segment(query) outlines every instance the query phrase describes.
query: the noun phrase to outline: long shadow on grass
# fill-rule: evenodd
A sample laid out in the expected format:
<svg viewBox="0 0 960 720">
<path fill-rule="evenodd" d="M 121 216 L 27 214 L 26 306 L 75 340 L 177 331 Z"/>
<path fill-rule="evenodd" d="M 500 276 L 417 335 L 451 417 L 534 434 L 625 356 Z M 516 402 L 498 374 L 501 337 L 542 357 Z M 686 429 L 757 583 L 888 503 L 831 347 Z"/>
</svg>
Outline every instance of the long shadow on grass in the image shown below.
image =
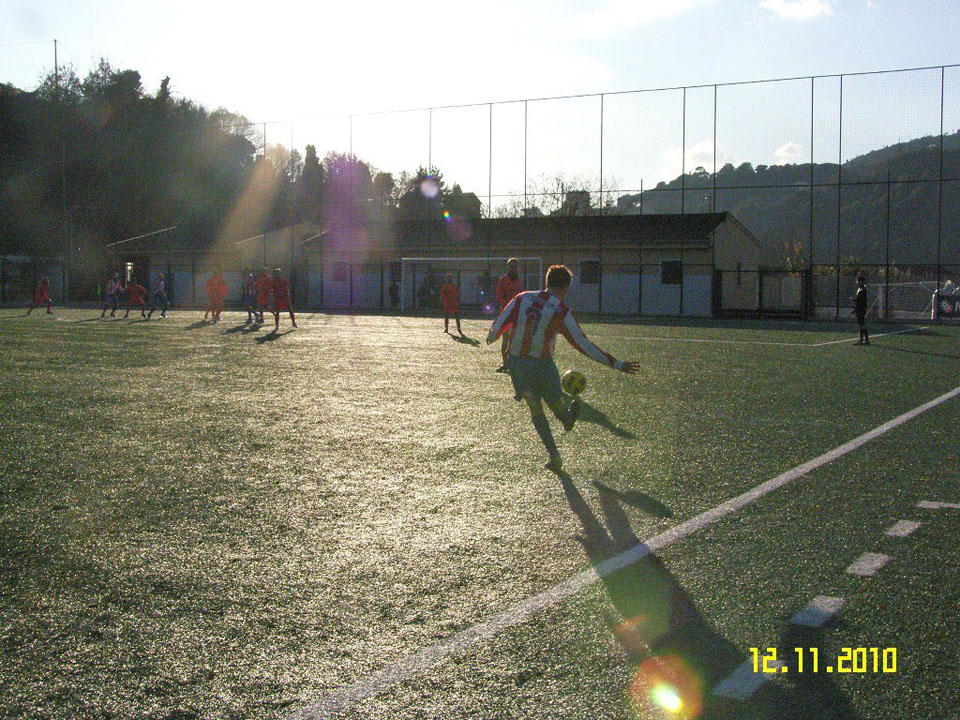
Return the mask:
<svg viewBox="0 0 960 720">
<path fill-rule="evenodd" d="M 580 399 L 581 409 L 578 421 L 583 422 L 588 422 L 602 426 L 616 436 L 627 439 L 634 439 L 636 436 L 632 433 L 614 424 L 605 413 L 586 402 Z"/>
<path fill-rule="evenodd" d="M 248 334 L 258 332 L 262 325 L 258 323 L 243 323 L 225 330 L 220 334 L 238 334 L 236 333 Z"/>
<path fill-rule="evenodd" d="M 255 341 L 260 344 L 275 341 L 294 332 L 293 327 L 283 332 L 279 332 L 272 330 L 267 334 L 255 338 Z"/>
<path fill-rule="evenodd" d="M 683 702 L 684 716 L 709 720 L 820 720 L 827 718 L 855 720 L 856 716 L 838 689 L 825 675 L 791 675 L 797 683 L 793 690 L 768 681 L 753 699 L 744 703 L 713 695 L 713 689 L 749 656 L 710 627 L 687 592 L 658 557 L 642 544 L 633 532 L 623 506 L 623 494 L 608 489 L 600 493 L 602 523 L 574 485 L 570 475 L 560 472 L 564 493 L 584 532 L 579 540 L 597 571 L 615 611 L 605 618 L 611 632 L 633 662 L 633 676 L 625 691 L 636 708 L 651 711 L 651 690 L 670 687 Z M 781 636 L 781 658 L 787 659 L 789 647 L 812 647 L 817 637 L 795 635 L 789 628 Z M 621 567 L 604 568 L 603 563 L 631 548 L 636 548 L 640 558 Z"/>
<path fill-rule="evenodd" d="M 23 318 L 29 315 L 25 312 L 17 315 L 10 315 L 0 316 L 0 320 L 9 320 Z"/>
<path fill-rule="evenodd" d="M 186 325 L 184 329 L 189 330 L 194 330 L 206 327 L 210 324 L 204 320 L 199 320 L 201 321 L 196 321 L 190 324 Z"/>
<path fill-rule="evenodd" d="M 597 488 L 602 502 L 607 498 L 613 498 L 618 501 L 636 508 L 645 514 L 660 518 L 668 518 L 673 517 L 672 511 L 658 500 L 639 491 L 620 491 L 610 487 L 599 481 L 593 481 L 593 485 Z"/>
<path fill-rule="evenodd" d="M 469 337 L 465 335 L 458 336 L 451 333 L 450 338 L 459 343 L 469 345 L 475 347 L 480 346 L 480 341 L 476 339 Z"/>
</svg>

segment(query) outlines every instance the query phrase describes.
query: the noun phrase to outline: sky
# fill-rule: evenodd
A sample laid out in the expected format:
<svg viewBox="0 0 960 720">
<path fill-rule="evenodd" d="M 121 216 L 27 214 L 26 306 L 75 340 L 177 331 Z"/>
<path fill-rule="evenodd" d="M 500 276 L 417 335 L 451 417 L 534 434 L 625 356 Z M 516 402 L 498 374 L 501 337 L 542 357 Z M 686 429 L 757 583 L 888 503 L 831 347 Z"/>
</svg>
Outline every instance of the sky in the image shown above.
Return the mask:
<svg viewBox="0 0 960 720">
<path fill-rule="evenodd" d="M 375 165 L 395 172 L 443 159 L 457 168 L 465 183 L 493 192 L 515 188 L 523 154 L 528 177 L 557 170 L 571 175 L 600 176 L 598 147 L 603 142 L 604 176 L 624 158 L 620 185 L 666 178 L 685 163 L 712 164 L 712 143 L 697 128 L 684 146 L 676 136 L 677 93 L 661 95 L 640 109 L 629 106 L 633 96 L 599 98 L 488 107 L 483 103 L 941 65 L 959 63 L 960 14 L 956 0 L 495 0 L 471 3 L 448 1 L 259 2 L 99 0 L 0 0 L 0 80 L 28 89 L 53 65 L 53 38 L 58 40 L 58 62 L 73 64 L 81 78 L 104 56 L 114 68 L 139 70 L 146 92 L 155 93 L 162 78 L 169 75 L 174 94 L 213 109 L 222 106 L 266 125 L 267 140 L 301 148 L 307 141 L 376 154 Z M 721 107 L 744 109 L 761 102 L 769 116 L 770 139 L 752 138 L 755 148 L 742 147 L 742 115 L 718 121 L 732 137 L 721 142 L 717 161 L 796 162 L 810 154 L 809 123 L 809 106 L 809 84 L 745 98 L 726 91 Z M 900 98 L 892 129 L 882 130 L 874 111 L 892 112 L 881 102 L 864 101 L 862 122 L 875 133 L 861 143 L 866 147 L 927 130 L 928 118 L 914 119 L 939 91 L 939 75 L 920 74 L 892 92 Z M 713 103 L 712 92 L 689 91 L 687 111 L 699 118 Z M 475 103 L 476 108 L 379 116 L 366 113 Z M 817 87 L 823 103 L 838 92 L 828 80 Z M 599 113 L 604 112 L 603 138 L 597 130 Z M 648 119 L 644 128 L 635 126 L 637 116 Z M 844 95 L 858 91 L 851 81 Z M 792 129 L 774 133 L 783 122 Z"/>
</svg>

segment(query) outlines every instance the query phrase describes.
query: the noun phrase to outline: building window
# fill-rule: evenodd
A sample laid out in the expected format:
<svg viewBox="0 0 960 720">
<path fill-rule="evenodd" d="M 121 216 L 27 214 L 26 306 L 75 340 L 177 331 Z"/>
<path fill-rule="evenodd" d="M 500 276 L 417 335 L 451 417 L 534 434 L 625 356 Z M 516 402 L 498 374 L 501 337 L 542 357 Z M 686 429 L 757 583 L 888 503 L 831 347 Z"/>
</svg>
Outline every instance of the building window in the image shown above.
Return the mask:
<svg viewBox="0 0 960 720">
<path fill-rule="evenodd" d="M 736 280 L 736 285 L 741 287 L 742 281 L 742 266 L 740 262 L 737 263 Z"/>
<path fill-rule="evenodd" d="M 680 285 L 682 282 L 682 262 L 678 260 L 665 260 L 661 262 L 661 285 Z"/>
<path fill-rule="evenodd" d="M 580 264 L 580 280 L 581 284 L 599 284 L 601 279 L 601 265 L 599 261 L 591 260 L 589 261 L 582 261 Z"/>
<path fill-rule="evenodd" d="M 348 264 L 344 262 L 335 262 L 333 265 L 333 282 L 346 282 L 348 279 Z"/>
</svg>

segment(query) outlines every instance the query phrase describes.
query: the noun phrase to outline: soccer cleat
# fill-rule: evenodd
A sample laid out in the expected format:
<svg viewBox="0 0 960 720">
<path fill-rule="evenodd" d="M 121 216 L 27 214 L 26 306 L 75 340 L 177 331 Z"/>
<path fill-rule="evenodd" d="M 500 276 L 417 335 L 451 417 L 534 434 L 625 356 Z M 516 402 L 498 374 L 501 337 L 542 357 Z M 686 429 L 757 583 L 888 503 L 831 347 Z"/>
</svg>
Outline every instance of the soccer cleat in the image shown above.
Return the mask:
<svg viewBox="0 0 960 720">
<path fill-rule="evenodd" d="M 578 418 L 581 408 L 581 404 L 578 399 L 574 398 L 567 408 L 566 418 L 562 422 L 564 429 L 568 432 L 572 430 Z"/>
<path fill-rule="evenodd" d="M 509 371 L 506 365 L 507 364 L 502 364 L 501 366 L 497 368 L 495 372 L 500 373 L 509 373 Z"/>
<path fill-rule="evenodd" d="M 558 455 L 551 457 L 549 461 L 543 467 L 555 473 L 559 472 L 562 468 L 562 458 L 558 453 Z"/>
</svg>

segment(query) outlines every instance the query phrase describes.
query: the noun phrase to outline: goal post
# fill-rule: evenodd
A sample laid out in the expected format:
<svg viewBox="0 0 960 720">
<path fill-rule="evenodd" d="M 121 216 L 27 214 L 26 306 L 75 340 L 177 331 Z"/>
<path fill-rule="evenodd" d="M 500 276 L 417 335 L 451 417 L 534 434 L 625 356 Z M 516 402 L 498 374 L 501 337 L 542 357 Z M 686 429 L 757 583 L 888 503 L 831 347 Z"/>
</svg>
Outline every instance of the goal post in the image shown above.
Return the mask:
<svg viewBox="0 0 960 720">
<path fill-rule="evenodd" d="M 540 288 L 543 283 L 543 263 L 541 257 L 494 257 L 401 257 L 401 287 L 400 308 L 402 312 L 426 309 L 436 309 L 440 307 L 439 290 L 447 274 L 451 274 L 460 291 L 461 306 L 488 314 L 497 312 L 496 285 L 498 278 L 505 272 L 507 261 L 513 258 L 518 259 L 520 277 L 526 290 Z"/>
</svg>

